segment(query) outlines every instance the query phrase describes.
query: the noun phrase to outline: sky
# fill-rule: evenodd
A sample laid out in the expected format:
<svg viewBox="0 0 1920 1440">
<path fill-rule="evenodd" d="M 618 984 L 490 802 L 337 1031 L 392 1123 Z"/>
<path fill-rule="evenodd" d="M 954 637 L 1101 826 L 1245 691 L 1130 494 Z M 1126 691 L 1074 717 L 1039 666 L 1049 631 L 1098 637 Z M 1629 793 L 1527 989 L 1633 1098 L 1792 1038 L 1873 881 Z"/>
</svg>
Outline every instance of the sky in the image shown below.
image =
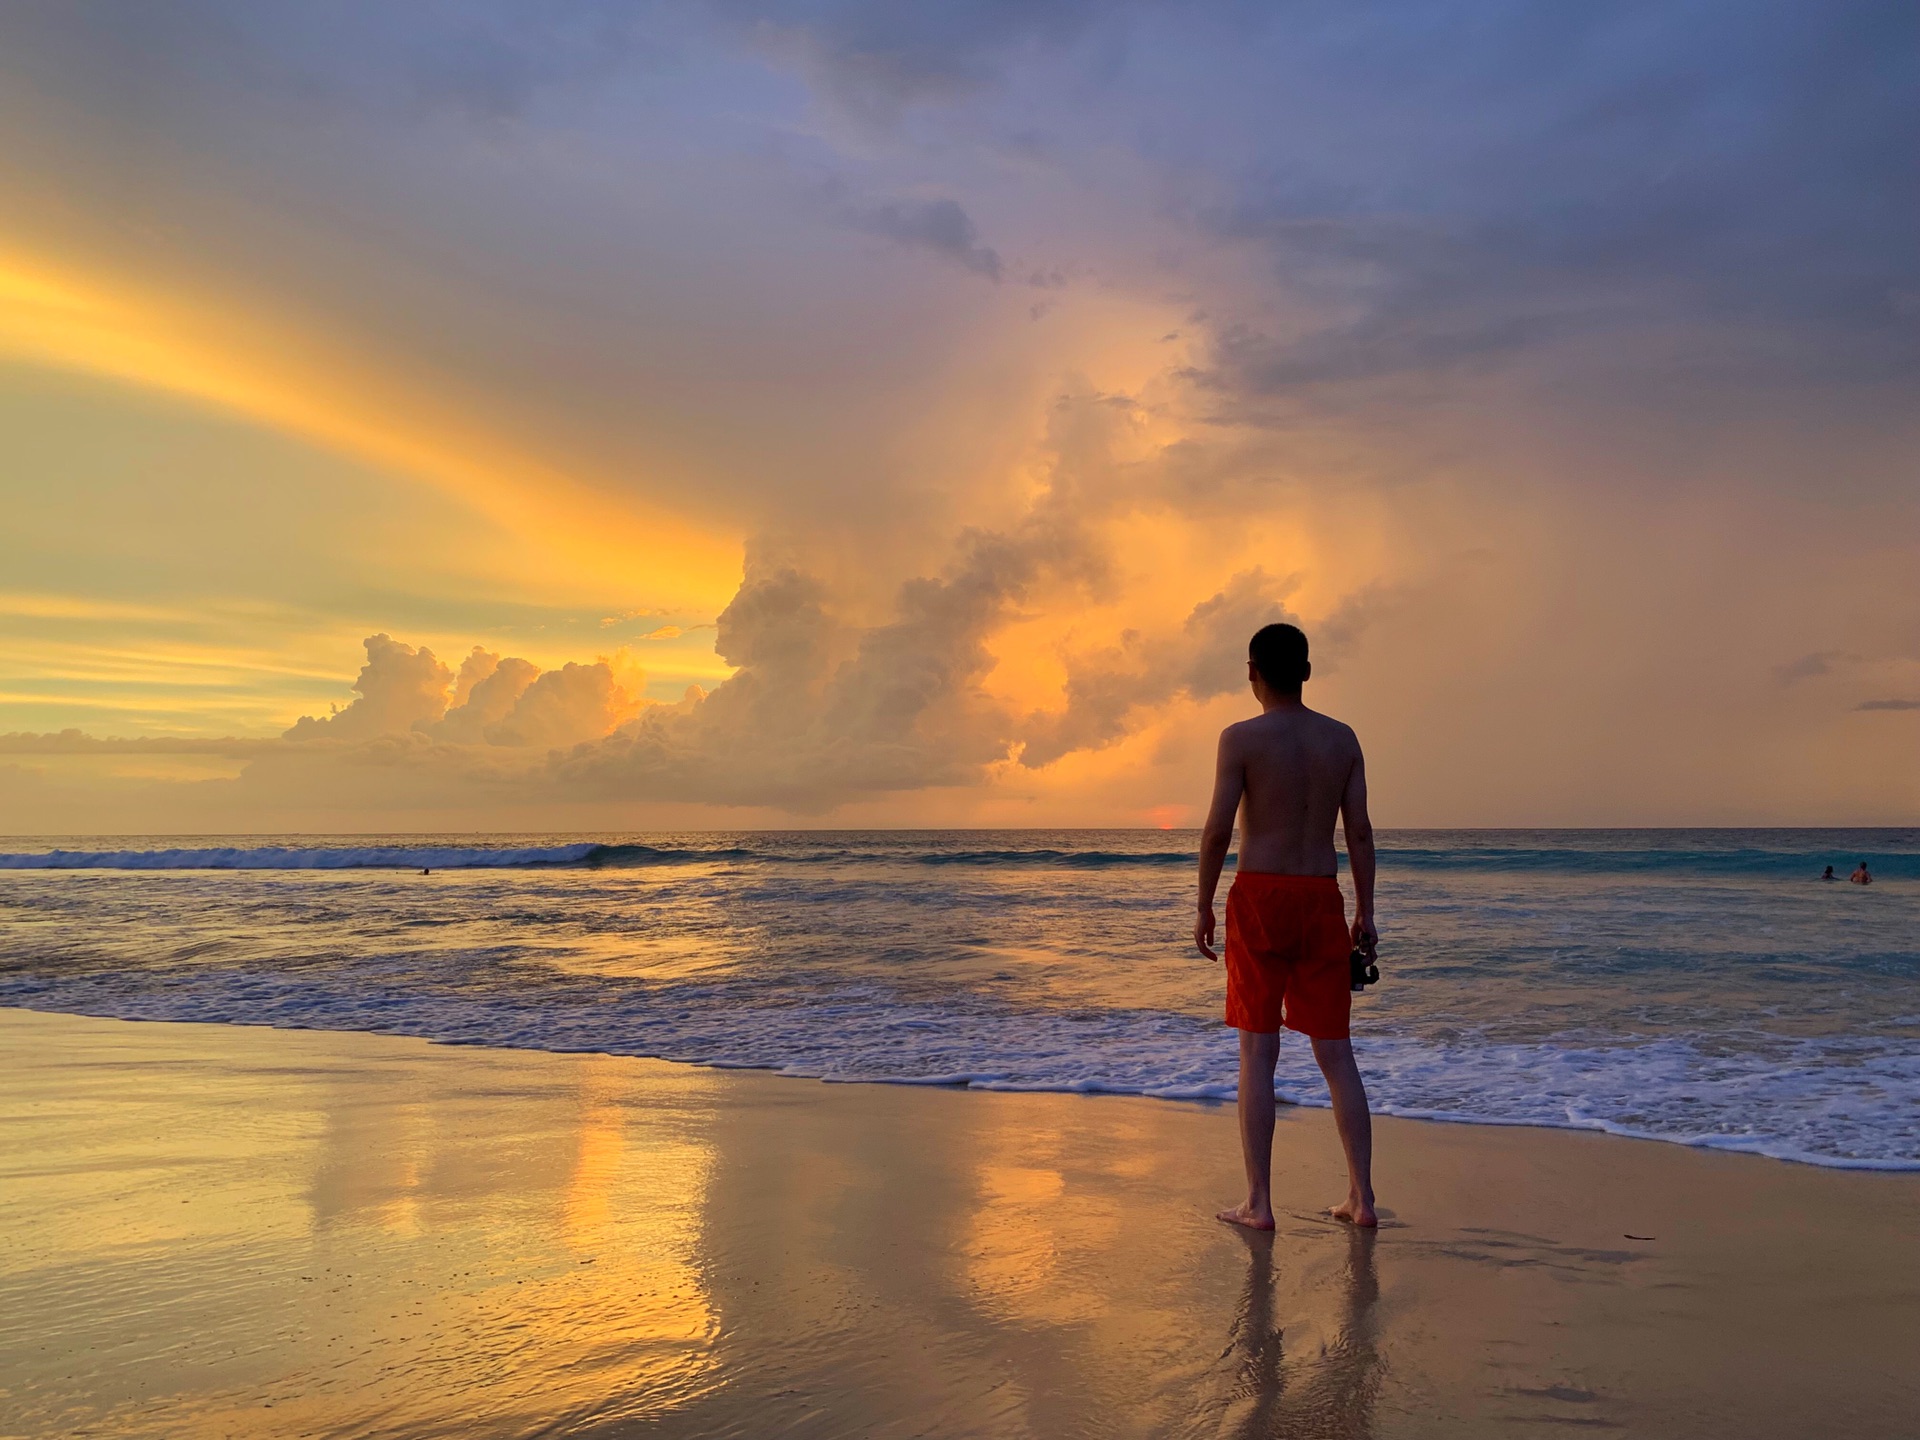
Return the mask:
<svg viewBox="0 0 1920 1440">
<path fill-rule="evenodd" d="M 15 0 L 0 20 L 0 831 L 46 835 L 1199 823 L 1219 728 L 1250 713 L 1244 643 L 1261 623 L 1294 620 L 1314 645 L 1308 703 L 1352 723 L 1366 748 L 1376 821 L 1389 826 L 1920 824 L 1920 11 L 1906 3 L 1246 3 L 515 0 Z"/>
</svg>

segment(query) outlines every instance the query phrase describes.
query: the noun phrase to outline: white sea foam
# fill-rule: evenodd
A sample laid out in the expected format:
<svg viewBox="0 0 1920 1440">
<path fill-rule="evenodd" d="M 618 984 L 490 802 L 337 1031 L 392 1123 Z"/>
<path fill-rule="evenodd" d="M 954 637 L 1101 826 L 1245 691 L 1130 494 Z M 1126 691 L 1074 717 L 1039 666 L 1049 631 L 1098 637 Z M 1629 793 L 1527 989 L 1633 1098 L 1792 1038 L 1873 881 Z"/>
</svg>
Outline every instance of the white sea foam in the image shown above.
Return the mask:
<svg viewBox="0 0 1920 1440">
<path fill-rule="evenodd" d="M 528 1004 L 506 994 L 408 993 L 382 984 L 379 966 L 345 968 L 318 984 L 315 976 L 211 970 L 157 989 L 129 991 L 106 978 L 0 989 L 0 1000 L 26 1007 L 123 1018 L 233 1023 L 390 1033 L 454 1044 L 631 1055 L 835 1082 L 870 1082 L 1219 1101 L 1234 1098 L 1237 1057 L 1234 1032 L 1191 1016 L 1142 1010 L 1073 1011 L 1008 1009 L 973 1001 L 931 1004 L 903 1001 L 877 986 L 849 986 L 788 1005 L 755 1002 L 756 986 L 720 983 L 631 998 L 546 997 Z M 1439 1121 L 1582 1129 L 1849 1169 L 1920 1170 L 1920 1052 L 1853 1039 L 1804 1040 L 1749 1053 L 1728 1053 L 1723 1038 L 1683 1035 L 1596 1045 L 1456 1042 L 1386 1036 L 1356 1041 L 1376 1111 Z M 1287 1037 L 1275 1092 L 1289 1103 L 1324 1107 L 1327 1097 L 1304 1040 Z"/>
</svg>

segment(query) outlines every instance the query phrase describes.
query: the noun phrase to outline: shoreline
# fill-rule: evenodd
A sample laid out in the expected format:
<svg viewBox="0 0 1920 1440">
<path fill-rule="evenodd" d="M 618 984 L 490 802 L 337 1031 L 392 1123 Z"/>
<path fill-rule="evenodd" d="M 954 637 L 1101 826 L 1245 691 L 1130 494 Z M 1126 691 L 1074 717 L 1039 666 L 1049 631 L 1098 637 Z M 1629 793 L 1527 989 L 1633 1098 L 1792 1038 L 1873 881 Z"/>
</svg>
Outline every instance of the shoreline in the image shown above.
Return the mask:
<svg viewBox="0 0 1920 1440">
<path fill-rule="evenodd" d="M 538 1055 L 598 1056 L 831 1085 L 866 1085 L 962 1091 L 983 1094 L 1024 1094 L 1126 1099 L 1206 1106 L 1232 1106 L 1233 1093 L 1175 1093 L 1173 1089 L 1129 1089 L 1105 1085 L 1047 1085 L 953 1076 L 910 1077 L 819 1074 L 787 1066 L 672 1056 L 592 1047 L 554 1048 L 351 1028 L 277 1024 L 271 1021 L 202 1020 L 160 1016 L 88 1014 L 66 1009 L 42 1009 L 14 1002 L 0 1010 L 100 1020 L 114 1023 L 211 1025 L 289 1033 L 360 1035 L 418 1042 L 457 1050 L 501 1050 Z M 1396 1107 L 1373 1096 L 1373 1115 L 1380 1118 L 1450 1127 L 1513 1128 L 1554 1133 L 1594 1135 L 1716 1154 L 1735 1155 L 1840 1173 L 1920 1174 L 1920 1160 L 1817 1156 L 1803 1150 L 1780 1153 L 1760 1147 L 1775 1142 L 1712 1137 L 1685 1138 L 1636 1130 L 1605 1121 L 1554 1123 L 1537 1120 Z M 1326 1112 L 1329 1102 L 1276 1091 L 1281 1107 Z M 1355 1036 L 1364 1079 L 1366 1036 Z"/>
<path fill-rule="evenodd" d="M 161 1434 L 862 1434 L 1471 1436 L 1496 1423 L 1696 1436 L 1905 1435 L 1920 1398 L 1907 1358 L 1920 1301 L 1920 1176 L 1834 1170 L 1578 1131 L 1381 1119 L 1376 1127 L 1384 1228 L 1360 1233 L 1314 1213 L 1345 1187 L 1328 1114 L 1283 1108 L 1275 1146 L 1279 1235 L 1254 1241 L 1210 1218 L 1239 1185 L 1232 1110 L 1080 1095 L 875 1084 L 788 1085 L 780 1075 L 593 1054 L 488 1049 L 358 1033 L 98 1019 L 0 1010 L 6 1212 L 0 1431 Z"/>
</svg>

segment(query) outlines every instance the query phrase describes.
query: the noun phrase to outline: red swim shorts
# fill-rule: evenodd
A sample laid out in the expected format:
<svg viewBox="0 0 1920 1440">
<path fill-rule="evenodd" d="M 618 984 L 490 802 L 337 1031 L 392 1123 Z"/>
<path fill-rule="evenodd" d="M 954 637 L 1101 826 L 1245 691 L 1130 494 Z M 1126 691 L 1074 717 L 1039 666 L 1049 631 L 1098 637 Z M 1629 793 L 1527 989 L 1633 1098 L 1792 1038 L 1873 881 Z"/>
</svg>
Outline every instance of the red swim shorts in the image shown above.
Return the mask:
<svg viewBox="0 0 1920 1440">
<path fill-rule="evenodd" d="M 1235 877 L 1227 899 L 1225 961 L 1227 976 L 1226 1024 L 1242 1030 L 1273 1034 L 1283 1026 L 1317 1039 L 1348 1039 L 1351 1007 L 1350 938 L 1343 895 L 1334 877 L 1289 875 L 1241 871 Z"/>
</svg>

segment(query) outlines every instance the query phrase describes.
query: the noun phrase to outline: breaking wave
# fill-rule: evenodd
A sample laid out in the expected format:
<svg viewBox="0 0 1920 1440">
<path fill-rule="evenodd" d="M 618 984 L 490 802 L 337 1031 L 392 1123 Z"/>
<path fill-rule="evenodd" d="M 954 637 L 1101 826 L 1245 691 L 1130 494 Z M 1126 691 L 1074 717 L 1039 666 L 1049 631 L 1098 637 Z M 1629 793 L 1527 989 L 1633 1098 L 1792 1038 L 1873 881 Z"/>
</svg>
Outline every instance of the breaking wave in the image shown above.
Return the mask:
<svg viewBox="0 0 1920 1440">
<path fill-rule="evenodd" d="M 213 870 L 483 869 L 552 867 L 629 868 L 720 864 L 903 865 L 989 869 L 1158 869 L 1193 865 L 1198 841 L 1194 832 L 1083 832 L 1084 846 L 1057 843 L 1081 835 L 1031 831 L 1054 843 L 1023 844 L 1022 832 L 881 832 L 673 836 L 676 843 L 571 839 L 561 843 L 462 843 L 449 836 L 379 843 L 354 842 L 80 849 L 54 844 L 0 854 L 0 869 Z M 1920 880 L 1920 830 L 1771 831 L 1764 836 L 1738 831 L 1380 832 L 1380 862 L 1398 870 L 1450 872 L 1811 878 L 1831 864 L 1843 875 L 1864 859 L 1879 879 Z"/>
</svg>

